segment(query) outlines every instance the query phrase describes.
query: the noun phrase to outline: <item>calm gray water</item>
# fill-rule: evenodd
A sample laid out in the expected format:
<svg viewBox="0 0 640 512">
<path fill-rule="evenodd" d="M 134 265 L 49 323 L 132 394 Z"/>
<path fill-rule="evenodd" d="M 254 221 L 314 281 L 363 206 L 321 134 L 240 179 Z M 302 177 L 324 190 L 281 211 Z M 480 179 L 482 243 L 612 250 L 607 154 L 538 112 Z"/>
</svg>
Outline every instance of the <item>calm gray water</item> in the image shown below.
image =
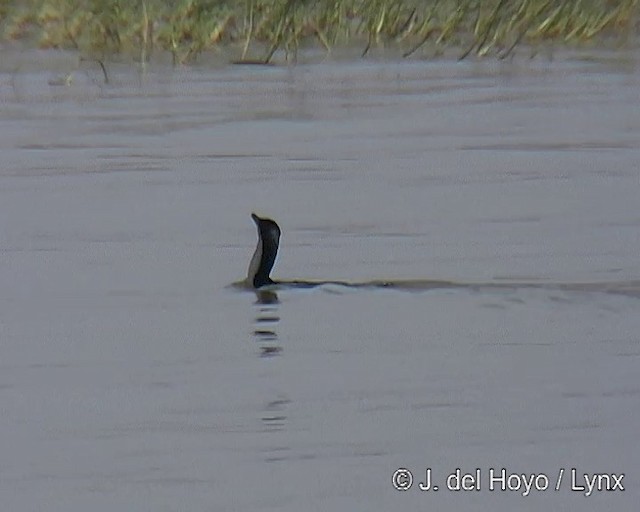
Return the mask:
<svg viewBox="0 0 640 512">
<path fill-rule="evenodd" d="M 4 509 L 14 511 L 213 511 L 528 510 L 635 511 L 640 497 L 640 259 L 640 56 L 628 54 L 557 55 L 554 61 L 475 62 L 324 62 L 294 67 L 238 67 L 152 68 L 142 76 L 132 65 L 110 66 L 110 84 L 103 84 L 99 69 L 68 56 L 16 55 L 0 67 L 0 492 Z M 283 231 L 275 277 L 394 282 L 390 289 L 333 286 L 258 294 L 227 286 L 244 278 L 256 238 L 251 211 L 277 219 Z M 539 489 L 489 490 L 492 470 L 536 476 Z M 480 491 L 447 491 L 446 476 L 457 469 L 480 474 Z M 399 467 L 415 473 L 411 490 L 395 491 L 391 477 Z M 583 490 L 585 473 L 611 488 L 619 478 L 626 491 Z M 430 289 L 423 280 L 449 280 L 460 286 Z M 438 491 L 420 492 L 428 467 Z M 71 85 L 51 85 L 72 71 Z"/>
</svg>

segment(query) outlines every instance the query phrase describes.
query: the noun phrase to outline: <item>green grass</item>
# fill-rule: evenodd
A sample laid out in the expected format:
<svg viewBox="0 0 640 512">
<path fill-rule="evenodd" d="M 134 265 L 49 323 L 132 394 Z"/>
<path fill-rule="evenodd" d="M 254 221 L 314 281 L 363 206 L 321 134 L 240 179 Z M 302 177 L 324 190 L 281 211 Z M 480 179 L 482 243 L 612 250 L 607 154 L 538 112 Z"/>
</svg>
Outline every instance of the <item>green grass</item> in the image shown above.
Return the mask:
<svg viewBox="0 0 640 512">
<path fill-rule="evenodd" d="M 277 51 L 283 50 L 287 57 L 294 56 L 301 46 L 315 45 L 329 52 L 333 47 L 361 45 L 363 55 L 379 47 L 391 47 L 404 57 L 416 54 L 434 55 L 448 48 L 456 48 L 461 59 L 472 55 L 506 57 L 522 44 L 532 48 L 548 43 L 576 45 L 607 41 L 623 44 L 635 38 L 638 24 L 638 0 L 305 0 L 30 0 L 0 0 L 0 35 L 5 40 L 16 40 L 46 48 L 75 48 L 86 54 L 103 57 L 116 53 L 131 54 L 144 63 L 156 52 L 170 52 L 175 63 L 185 63 L 196 59 L 199 54 L 223 46 L 234 48 L 240 58 L 269 62 Z"/>
</svg>

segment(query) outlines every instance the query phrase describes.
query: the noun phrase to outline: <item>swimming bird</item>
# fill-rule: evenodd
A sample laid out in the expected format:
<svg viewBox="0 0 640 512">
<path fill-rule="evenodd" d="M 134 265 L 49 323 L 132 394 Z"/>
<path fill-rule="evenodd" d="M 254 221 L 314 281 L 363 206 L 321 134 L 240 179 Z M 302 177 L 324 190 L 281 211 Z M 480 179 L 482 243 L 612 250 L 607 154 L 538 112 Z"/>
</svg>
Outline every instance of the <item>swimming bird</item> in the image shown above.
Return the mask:
<svg viewBox="0 0 640 512">
<path fill-rule="evenodd" d="M 251 217 L 256 225 L 258 230 L 258 242 L 254 253 L 251 259 L 248 271 L 247 282 L 254 288 L 259 288 L 266 285 L 276 284 L 270 277 L 270 273 L 275 263 L 279 245 L 279 241 L 281 233 L 280 229 L 276 222 L 267 218 L 262 218 L 252 212 Z"/>
<path fill-rule="evenodd" d="M 275 281 L 271 279 L 270 274 L 277 256 L 281 231 L 277 223 L 270 218 L 262 218 L 252 212 L 251 217 L 256 225 L 258 232 L 258 240 L 256 248 L 249 265 L 247 277 L 245 281 L 236 284 L 244 288 L 259 289 L 263 287 L 277 285 L 277 289 L 288 288 L 312 288 L 325 285 L 335 285 L 347 287 L 376 286 L 386 286 L 386 282 L 354 283 L 332 280 L 313 281 L 305 280 L 281 280 Z"/>
<path fill-rule="evenodd" d="M 461 282 L 426 279 L 394 280 L 377 280 L 362 282 L 351 282 L 331 280 L 312 281 L 306 280 L 271 280 L 270 273 L 274 266 L 278 252 L 281 230 L 276 222 L 268 218 L 262 218 L 252 212 L 251 217 L 258 228 L 258 242 L 249 266 L 247 278 L 243 281 L 232 283 L 231 286 L 243 289 L 250 288 L 260 292 L 272 294 L 260 300 L 278 300 L 274 290 L 288 289 L 313 288 L 326 285 L 334 285 L 356 289 L 387 288 L 410 291 L 426 291 L 436 289 L 464 289 L 478 291 L 532 289 L 571 292 L 595 292 L 615 294 L 640 298 L 640 281 L 572 283 L 518 282 Z"/>
<path fill-rule="evenodd" d="M 252 212 L 251 217 L 256 225 L 258 232 L 258 240 L 256 248 L 250 262 L 246 280 L 235 284 L 244 288 L 249 287 L 257 290 L 266 286 L 277 287 L 272 289 L 312 288 L 325 285 L 334 285 L 352 288 L 379 287 L 391 287 L 402 286 L 402 282 L 381 281 L 374 281 L 355 283 L 336 280 L 323 280 L 319 281 L 301 280 L 281 280 L 275 281 L 271 279 L 270 274 L 275 262 L 278 252 L 281 230 L 276 222 L 268 218 L 262 218 Z M 449 286 L 449 282 L 427 281 L 426 284 L 431 287 Z"/>
<path fill-rule="evenodd" d="M 252 212 L 251 217 L 256 225 L 258 232 L 258 240 L 257 245 L 249 265 L 247 277 L 244 281 L 232 284 L 241 288 L 250 288 L 258 290 L 269 286 L 268 290 L 293 289 L 302 289 L 313 288 L 326 285 L 333 285 L 350 288 L 390 288 L 424 289 L 457 287 L 457 284 L 446 281 L 424 280 L 399 281 L 377 280 L 362 282 L 351 282 L 336 280 L 272 280 L 270 274 L 277 257 L 281 232 L 280 228 L 274 220 L 267 218 L 262 218 Z"/>
</svg>

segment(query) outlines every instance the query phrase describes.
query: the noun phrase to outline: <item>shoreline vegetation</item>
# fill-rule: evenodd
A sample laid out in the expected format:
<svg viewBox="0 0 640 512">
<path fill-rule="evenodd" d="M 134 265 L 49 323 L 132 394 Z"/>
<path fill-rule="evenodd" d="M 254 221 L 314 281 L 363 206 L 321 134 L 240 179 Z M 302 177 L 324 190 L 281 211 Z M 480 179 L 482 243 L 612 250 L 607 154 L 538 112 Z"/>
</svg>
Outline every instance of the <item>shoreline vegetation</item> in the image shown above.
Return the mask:
<svg viewBox="0 0 640 512">
<path fill-rule="evenodd" d="M 639 27 L 639 0 L 239 0 L 0 0 L 0 37 L 3 42 L 46 48 L 71 49 L 98 61 L 117 54 L 129 55 L 142 64 L 149 61 L 154 54 L 169 53 L 175 65 L 192 63 L 201 53 L 226 47 L 233 49 L 239 63 L 269 64 L 279 51 L 286 60 L 295 60 L 298 50 L 315 46 L 328 53 L 334 48 L 354 45 L 361 49 L 362 57 L 374 49 L 392 47 L 402 58 L 416 55 L 426 58 L 440 55 L 447 49 L 455 49 L 460 60 L 471 56 L 507 59 L 519 45 L 527 46 L 534 55 L 537 48 L 551 44 L 576 46 L 604 44 L 622 46 L 634 43 Z"/>
</svg>

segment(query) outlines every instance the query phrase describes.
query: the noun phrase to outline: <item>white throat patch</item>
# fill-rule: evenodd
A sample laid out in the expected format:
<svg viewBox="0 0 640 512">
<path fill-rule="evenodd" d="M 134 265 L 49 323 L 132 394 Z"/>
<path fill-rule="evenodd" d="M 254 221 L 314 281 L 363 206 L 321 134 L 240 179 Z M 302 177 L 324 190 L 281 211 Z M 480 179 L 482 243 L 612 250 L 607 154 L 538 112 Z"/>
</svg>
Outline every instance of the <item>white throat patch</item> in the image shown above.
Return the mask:
<svg viewBox="0 0 640 512">
<path fill-rule="evenodd" d="M 263 237 L 259 236 L 258 242 L 254 253 L 251 259 L 250 264 L 248 269 L 248 273 L 247 280 L 252 284 L 255 277 L 259 269 L 262 257 L 263 249 L 263 243 L 262 238 Z"/>
</svg>

